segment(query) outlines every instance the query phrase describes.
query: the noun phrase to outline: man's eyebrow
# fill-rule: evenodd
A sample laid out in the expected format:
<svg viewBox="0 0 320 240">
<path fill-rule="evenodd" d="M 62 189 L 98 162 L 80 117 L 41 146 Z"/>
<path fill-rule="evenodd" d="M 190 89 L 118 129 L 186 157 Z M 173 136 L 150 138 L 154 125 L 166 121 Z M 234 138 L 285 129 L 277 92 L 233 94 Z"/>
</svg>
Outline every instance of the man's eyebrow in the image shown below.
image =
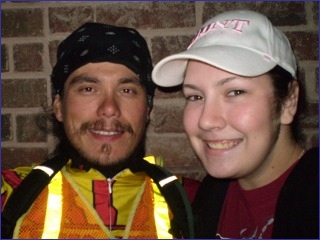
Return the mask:
<svg viewBox="0 0 320 240">
<path fill-rule="evenodd" d="M 86 75 L 78 75 L 80 76 L 76 76 L 70 80 L 70 85 L 87 82 L 90 83 L 96 83 L 101 81 L 97 78 Z M 119 83 L 124 84 L 131 83 L 139 85 L 143 85 L 143 84 L 139 77 L 124 77 L 119 79 Z"/>
<path fill-rule="evenodd" d="M 119 82 L 123 84 L 131 83 L 139 85 L 144 85 L 140 78 L 138 77 L 124 77 L 122 78 L 121 78 Z"/>
<path fill-rule="evenodd" d="M 70 84 L 71 85 L 79 83 L 85 83 L 83 82 L 93 83 L 97 83 L 99 80 L 96 78 L 85 75 L 80 75 L 78 76 L 77 76 L 71 79 Z"/>
</svg>

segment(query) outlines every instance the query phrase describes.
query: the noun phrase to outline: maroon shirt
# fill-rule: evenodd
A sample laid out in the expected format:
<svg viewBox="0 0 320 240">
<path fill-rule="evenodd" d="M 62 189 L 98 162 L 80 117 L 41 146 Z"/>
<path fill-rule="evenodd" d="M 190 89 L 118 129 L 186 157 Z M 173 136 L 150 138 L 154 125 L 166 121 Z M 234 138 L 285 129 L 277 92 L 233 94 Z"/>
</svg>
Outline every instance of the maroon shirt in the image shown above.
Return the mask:
<svg viewBox="0 0 320 240">
<path fill-rule="evenodd" d="M 217 233 L 217 237 L 224 238 L 271 238 L 272 233 L 275 210 L 279 193 L 286 179 L 294 166 L 292 166 L 283 174 L 277 179 L 263 187 L 251 190 L 243 190 L 237 181 L 231 182 L 229 187 L 220 218 Z"/>
</svg>

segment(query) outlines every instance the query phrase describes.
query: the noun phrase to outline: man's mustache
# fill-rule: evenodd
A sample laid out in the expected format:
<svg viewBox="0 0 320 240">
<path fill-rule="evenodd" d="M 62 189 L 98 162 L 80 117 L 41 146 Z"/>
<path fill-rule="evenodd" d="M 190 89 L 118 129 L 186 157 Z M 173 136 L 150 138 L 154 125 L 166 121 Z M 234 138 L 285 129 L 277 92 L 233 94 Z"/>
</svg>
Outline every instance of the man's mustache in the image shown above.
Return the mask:
<svg viewBox="0 0 320 240">
<path fill-rule="evenodd" d="M 88 129 L 102 130 L 111 129 L 115 131 L 127 132 L 132 134 L 133 132 L 131 125 L 127 124 L 122 124 L 120 121 L 116 120 L 112 120 L 111 122 L 107 123 L 105 119 L 102 119 L 94 121 L 89 121 L 82 124 L 79 130 L 80 135 L 83 134 L 88 131 Z"/>
</svg>

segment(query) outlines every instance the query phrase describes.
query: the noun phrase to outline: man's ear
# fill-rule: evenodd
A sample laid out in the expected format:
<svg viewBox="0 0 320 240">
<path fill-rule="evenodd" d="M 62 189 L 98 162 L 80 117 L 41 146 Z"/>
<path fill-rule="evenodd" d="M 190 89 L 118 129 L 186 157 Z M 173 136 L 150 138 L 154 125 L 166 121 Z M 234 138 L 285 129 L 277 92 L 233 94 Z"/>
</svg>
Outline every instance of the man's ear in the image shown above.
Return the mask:
<svg viewBox="0 0 320 240">
<path fill-rule="evenodd" d="M 55 116 L 58 121 L 63 122 L 62 104 L 61 100 L 61 97 L 58 93 L 56 96 L 55 94 L 53 105 L 53 111 Z"/>
<path fill-rule="evenodd" d="M 146 123 L 148 124 L 150 121 L 150 117 L 152 109 L 152 108 L 153 107 L 149 106 L 148 105 L 147 110 Z"/>
<path fill-rule="evenodd" d="M 289 90 L 290 92 L 287 98 L 283 104 L 282 106 L 281 121 L 282 124 L 291 124 L 297 111 L 298 102 L 299 94 L 299 85 L 297 81 L 296 80 L 290 83 L 289 84 Z"/>
</svg>

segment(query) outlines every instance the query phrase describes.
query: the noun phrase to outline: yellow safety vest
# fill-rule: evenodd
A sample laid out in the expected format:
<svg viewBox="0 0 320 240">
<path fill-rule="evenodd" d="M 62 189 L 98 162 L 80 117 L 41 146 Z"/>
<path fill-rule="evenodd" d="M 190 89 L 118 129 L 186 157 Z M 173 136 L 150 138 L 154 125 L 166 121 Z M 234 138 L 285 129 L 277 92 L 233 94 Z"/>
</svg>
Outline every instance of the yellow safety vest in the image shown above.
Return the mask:
<svg viewBox="0 0 320 240">
<path fill-rule="evenodd" d="M 114 238 L 118 237 L 125 238 L 162 238 L 169 239 L 173 237 L 168 232 L 170 225 L 170 211 L 164 198 L 160 193 L 158 188 L 151 178 L 142 173 L 137 177 L 143 180 L 136 195 L 128 214 L 125 230 L 121 232 L 121 237 L 117 230 L 110 230 L 104 223 L 90 202 L 71 175 L 67 165 L 62 170 L 55 175 L 48 186 L 44 189 L 30 208 L 18 221 L 14 233 L 13 238 L 41 238 L 45 239 L 68 238 Z M 133 173 L 126 169 L 125 176 L 135 177 Z M 145 159 L 154 163 L 155 159 L 151 157 Z M 121 212 L 129 209 L 117 209 Z"/>
</svg>

